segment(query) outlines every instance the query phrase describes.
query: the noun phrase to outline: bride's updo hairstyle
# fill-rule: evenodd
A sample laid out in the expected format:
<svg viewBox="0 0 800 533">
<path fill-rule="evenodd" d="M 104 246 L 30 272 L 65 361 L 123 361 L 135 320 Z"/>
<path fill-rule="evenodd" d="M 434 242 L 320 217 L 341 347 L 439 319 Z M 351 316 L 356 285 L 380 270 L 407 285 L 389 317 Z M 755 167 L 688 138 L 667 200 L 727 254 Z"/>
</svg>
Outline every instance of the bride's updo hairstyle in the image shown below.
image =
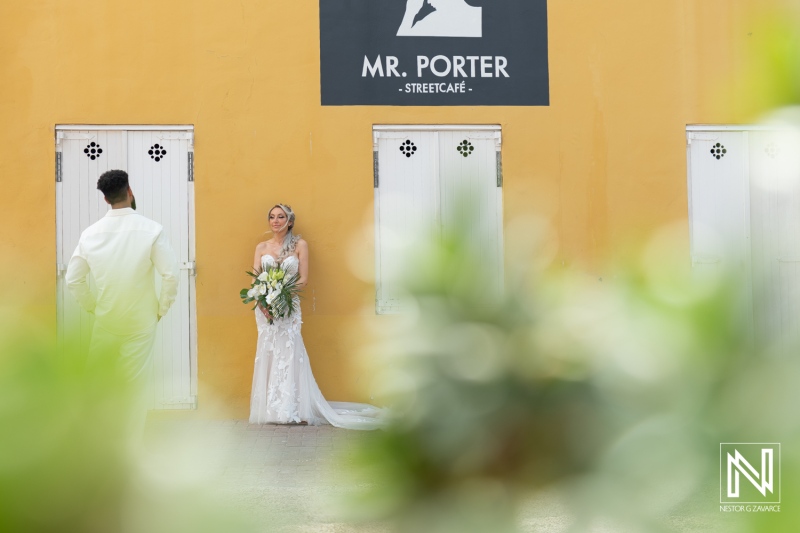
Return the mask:
<svg viewBox="0 0 800 533">
<path fill-rule="evenodd" d="M 301 236 L 292 234 L 295 221 L 295 214 L 289 205 L 279 203 L 271 208 L 268 213 L 270 213 L 276 208 L 281 209 L 285 214 L 287 218 L 287 232 L 284 238 L 279 256 L 276 261 L 281 261 L 287 257 L 294 254 L 297 243 L 301 238 Z"/>
</svg>

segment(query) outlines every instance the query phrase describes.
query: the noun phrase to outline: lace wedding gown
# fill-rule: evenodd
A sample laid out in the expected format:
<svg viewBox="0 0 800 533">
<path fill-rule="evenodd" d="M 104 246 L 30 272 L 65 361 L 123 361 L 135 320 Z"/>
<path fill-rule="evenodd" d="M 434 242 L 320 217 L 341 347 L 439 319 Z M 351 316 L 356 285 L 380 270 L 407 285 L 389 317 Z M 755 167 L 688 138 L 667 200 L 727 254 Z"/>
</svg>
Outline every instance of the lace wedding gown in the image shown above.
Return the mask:
<svg viewBox="0 0 800 533">
<path fill-rule="evenodd" d="M 310 425 L 330 424 L 337 427 L 349 429 L 376 429 L 380 427 L 383 410 L 367 404 L 356 403 L 326 402 L 313 376 L 308 357 L 301 335 L 302 318 L 299 303 L 291 317 L 275 318 L 272 326 L 259 308 L 254 311 L 258 330 L 258 340 L 251 397 L 250 423 L 274 423 L 285 424 L 306 422 Z M 298 273 L 299 262 L 296 256 L 290 256 L 283 261 L 283 268 L 288 277 Z M 276 260 L 270 255 L 263 255 L 261 267 L 265 270 L 277 265 Z"/>
</svg>

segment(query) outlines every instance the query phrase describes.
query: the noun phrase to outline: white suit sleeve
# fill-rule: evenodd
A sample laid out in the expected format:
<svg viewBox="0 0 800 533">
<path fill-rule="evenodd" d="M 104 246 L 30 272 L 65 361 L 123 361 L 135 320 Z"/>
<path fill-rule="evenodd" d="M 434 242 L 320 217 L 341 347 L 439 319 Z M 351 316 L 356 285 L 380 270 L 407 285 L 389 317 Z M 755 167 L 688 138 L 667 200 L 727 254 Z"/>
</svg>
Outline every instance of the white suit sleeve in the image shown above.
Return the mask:
<svg viewBox="0 0 800 533">
<path fill-rule="evenodd" d="M 165 315 L 176 298 L 178 287 L 178 277 L 179 273 L 178 266 L 175 254 L 168 241 L 162 229 L 152 246 L 151 253 L 151 260 L 162 278 L 161 291 L 159 298 L 159 309 L 158 313 L 160 317 Z"/>
<path fill-rule="evenodd" d="M 92 294 L 87 282 L 87 276 L 90 271 L 89 265 L 83 255 L 80 242 L 79 242 L 68 264 L 65 279 L 68 289 L 78 302 L 87 312 L 94 313 L 96 302 L 95 298 Z"/>
</svg>

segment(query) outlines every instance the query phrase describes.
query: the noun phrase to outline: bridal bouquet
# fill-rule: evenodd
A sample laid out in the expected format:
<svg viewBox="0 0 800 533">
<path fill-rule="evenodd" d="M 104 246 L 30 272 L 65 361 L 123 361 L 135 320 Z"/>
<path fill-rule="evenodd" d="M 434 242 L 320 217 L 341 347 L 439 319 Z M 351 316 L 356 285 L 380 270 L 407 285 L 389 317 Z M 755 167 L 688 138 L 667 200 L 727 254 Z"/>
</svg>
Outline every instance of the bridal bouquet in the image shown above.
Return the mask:
<svg viewBox="0 0 800 533">
<path fill-rule="evenodd" d="M 269 311 L 269 323 L 272 324 L 274 318 L 290 317 L 295 310 L 295 296 L 300 292 L 297 283 L 299 277 L 296 273 L 288 278 L 286 273 L 279 265 L 264 271 L 250 271 L 246 273 L 254 279 L 250 289 L 243 289 L 239 292 L 244 304 L 256 302 L 253 309 L 260 304 Z"/>
</svg>

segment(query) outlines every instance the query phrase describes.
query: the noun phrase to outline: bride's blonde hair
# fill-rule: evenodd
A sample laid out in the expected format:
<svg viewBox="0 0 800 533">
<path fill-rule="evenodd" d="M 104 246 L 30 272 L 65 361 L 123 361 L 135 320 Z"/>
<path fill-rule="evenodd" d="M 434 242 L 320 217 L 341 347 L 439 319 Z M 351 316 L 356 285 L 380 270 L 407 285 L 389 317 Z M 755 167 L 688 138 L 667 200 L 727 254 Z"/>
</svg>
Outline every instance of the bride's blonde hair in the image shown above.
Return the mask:
<svg viewBox="0 0 800 533">
<path fill-rule="evenodd" d="M 287 217 L 287 232 L 284 238 L 280 252 L 277 261 L 281 261 L 287 257 L 294 254 L 297 243 L 301 238 L 301 236 L 292 234 L 295 221 L 295 214 L 289 205 L 278 203 L 271 208 L 268 212 L 268 216 L 275 208 L 281 209 Z"/>
</svg>

